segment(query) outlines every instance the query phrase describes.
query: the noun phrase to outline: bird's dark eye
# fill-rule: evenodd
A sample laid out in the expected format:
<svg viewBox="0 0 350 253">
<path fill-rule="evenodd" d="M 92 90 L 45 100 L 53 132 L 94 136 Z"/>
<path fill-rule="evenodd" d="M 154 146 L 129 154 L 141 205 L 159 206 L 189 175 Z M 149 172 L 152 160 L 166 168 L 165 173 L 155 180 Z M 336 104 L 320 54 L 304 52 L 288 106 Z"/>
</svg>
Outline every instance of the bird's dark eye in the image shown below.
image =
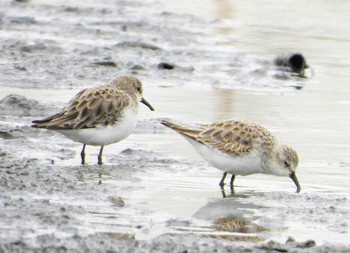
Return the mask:
<svg viewBox="0 0 350 253">
<path fill-rule="evenodd" d="M 284 165 L 287 167 L 291 166 L 290 165 L 287 161 L 284 161 Z"/>
<path fill-rule="evenodd" d="M 137 86 L 136 89 L 138 92 L 141 92 L 141 87 L 139 86 Z"/>
</svg>

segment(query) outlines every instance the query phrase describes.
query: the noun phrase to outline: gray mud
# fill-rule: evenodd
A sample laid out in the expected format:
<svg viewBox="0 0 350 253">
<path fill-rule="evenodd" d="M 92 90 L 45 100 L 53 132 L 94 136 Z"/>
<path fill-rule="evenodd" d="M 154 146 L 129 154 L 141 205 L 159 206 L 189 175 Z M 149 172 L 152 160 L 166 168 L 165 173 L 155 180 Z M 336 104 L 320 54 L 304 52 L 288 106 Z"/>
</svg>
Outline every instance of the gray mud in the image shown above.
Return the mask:
<svg viewBox="0 0 350 253">
<path fill-rule="evenodd" d="M 96 80 L 106 81 L 117 73 L 137 74 L 141 77 L 147 77 L 154 81 L 156 85 L 162 85 L 162 80 L 166 80 L 165 85 L 182 85 L 186 82 L 195 83 L 208 87 L 238 87 L 251 89 L 278 88 L 294 87 L 295 82 L 283 82 L 274 77 L 281 75 L 288 79 L 288 73 L 283 74 L 273 67 L 273 57 L 270 59 L 254 57 L 243 53 L 228 53 L 219 47 L 214 51 L 215 42 L 203 40 L 216 22 L 197 18 L 190 15 L 183 15 L 151 10 L 152 3 L 139 3 L 135 6 L 125 2 L 114 5 L 108 2 L 102 5 L 70 3 L 58 1 L 52 4 L 46 4 L 34 1 L 27 4 L 5 1 L 2 5 L 1 29 L 3 37 L 0 50 L 5 59 L 12 59 L 3 66 L 5 74 L 0 77 L 0 81 L 13 87 L 58 89 L 64 86 L 86 85 L 86 83 L 96 84 Z M 212 69 L 217 69 L 216 76 L 209 75 Z M 20 35 L 25 30 L 31 30 L 29 35 Z M 161 67 L 165 64 L 172 66 L 171 70 Z M 225 77 L 218 81 L 217 75 Z M 178 75 L 182 76 L 180 81 Z"/>
<path fill-rule="evenodd" d="M 55 113 L 80 89 L 105 82 L 117 74 L 132 74 L 147 82 L 146 98 L 159 110 L 157 98 L 173 105 L 172 112 L 180 101 L 175 95 L 167 100 L 166 94 L 188 86 L 199 91 L 220 89 L 259 90 L 266 92 L 273 90 L 293 91 L 305 85 L 308 81 L 274 68 L 272 56 L 260 57 L 227 49 L 222 40 L 212 38 L 211 31 L 221 25 L 220 20 L 200 18 L 194 15 L 174 13 L 154 8 L 158 1 L 103 1 L 97 5 L 94 1 L 0 1 L 0 39 L 1 69 L 0 84 L 2 95 L 0 103 L 0 252 L 349 252 L 349 218 L 350 202 L 347 195 L 336 192 L 311 190 L 295 195 L 292 182 L 284 181 L 273 188 L 269 188 L 269 181 L 248 181 L 248 186 L 237 187 L 235 194 L 227 188 L 222 193 L 217 185 L 220 174 L 202 161 L 170 155 L 164 148 L 178 141 L 178 136 L 171 138 L 170 131 L 159 125 L 159 118 L 168 116 L 148 113 L 142 116 L 133 135 L 121 143 L 105 147 L 106 165 L 96 166 L 97 149 L 88 147 L 88 166 L 79 165 L 80 144 L 74 143 L 55 132 L 46 131 L 30 128 L 31 121 Z"/>
</svg>

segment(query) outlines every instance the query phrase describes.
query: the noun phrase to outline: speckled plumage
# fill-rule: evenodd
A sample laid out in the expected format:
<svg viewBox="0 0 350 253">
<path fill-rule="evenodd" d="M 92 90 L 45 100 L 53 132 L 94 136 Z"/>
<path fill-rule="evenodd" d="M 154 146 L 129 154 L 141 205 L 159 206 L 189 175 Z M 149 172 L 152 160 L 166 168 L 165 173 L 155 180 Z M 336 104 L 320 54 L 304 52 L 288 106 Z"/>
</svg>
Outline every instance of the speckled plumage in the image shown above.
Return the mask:
<svg viewBox="0 0 350 253">
<path fill-rule="evenodd" d="M 142 92 L 142 85 L 139 80 L 133 77 L 122 76 L 112 79 L 108 84 L 85 89 L 79 92 L 67 105 L 61 112 L 45 119 L 33 121 L 35 127 L 51 129 L 59 129 L 63 130 L 68 129 L 78 129 L 93 128 L 99 126 L 114 125 L 120 118 L 124 109 L 128 107 L 138 107 L 138 103 L 136 91 L 132 85 L 138 85 L 141 89 L 140 95 Z"/>
<path fill-rule="evenodd" d="M 262 146 L 266 148 L 273 146 L 278 141 L 272 136 L 268 130 L 254 123 L 252 123 L 245 121 L 231 120 L 229 121 L 223 121 L 207 125 L 202 125 L 202 129 L 195 138 L 198 141 L 214 148 L 224 153 L 234 155 L 238 155 L 248 153 L 253 149 L 259 146 Z"/>
<path fill-rule="evenodd" d="M 129 76 L 121 76 L 114 78 L 106 84 L 82 90 L 64 107 L 62 111 L 50 117 L 40 120 L 34 120 L 32 127 L 49 129 L 58 131 L 67 137 L 73 140 L 84 144 L 81 155 L 83 165 L 85 162 L 85 145 L 94 145 L 101 146 L 98 163 L 102 165 L 102 154 L 103 146 L 120 141 L 128 136 L 132 131 L 136 125 L 139 102 L 143 103 L 153 110 L 153 108 L 142 96 L 143 91 L 142 84 L 137 78 Z"/>
<path fill-rule="evenodd" d="M 162 124 L 176 131 L 186 138 L 203 158 L 213 166 L 225 172 L 219 185 L 223 186 L 227 172 L 233 175 L 231 179 L 231 185 L 233 185 L 235 175 L 247 175 L 257 173 L 271 174 L 281 176 L 290 176 L 297 186 L 298 193 L 301 188 L 295 175 L 295 171 L 299 161 L 296 151 L 287 145 L 280 144 L 274 136 L 265 128 L 257 124 L 243 120 L 228 120 L 210 124 L 199 125 L 198 127 L 188 128 L 171 122 L 166 120 L 162 120 Z"/>
</svg>

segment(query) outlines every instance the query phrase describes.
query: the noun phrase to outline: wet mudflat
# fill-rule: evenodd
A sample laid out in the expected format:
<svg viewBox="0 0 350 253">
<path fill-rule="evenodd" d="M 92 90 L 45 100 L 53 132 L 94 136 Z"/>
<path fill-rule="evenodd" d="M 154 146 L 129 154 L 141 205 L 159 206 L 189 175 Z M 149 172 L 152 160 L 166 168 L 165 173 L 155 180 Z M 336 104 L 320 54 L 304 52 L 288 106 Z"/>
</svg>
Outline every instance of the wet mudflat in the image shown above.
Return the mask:
<svg viewBox="0 0 350 253">
<path fill-rule="evenodd" d="M 330 8 L 325 1 L 317 6 L 304 3 L 299 19 L 294 19 L 297 10 L 287 4 L 266 1 L 265 5 L 235 1 L 209 1 L 200 9 L 181 1 L 175 3 L 108 1 L 97 4 L 93 1 L 32 1 L 25 3 L 2 1 L 0 5 L 0 69 L 0 124 L 1 193 L 0 204 L 0 251 L 60 251 L 83 252 L 89 251 L 142 252 L 156 251 L 223 252 L 345 252 L 349 251 L 349 149 L 350 137 L 348 72 L 350 52 L 346 45 L 350 39 L 344 29 L 349 17 L 342 12 L 350 5 L 344 2 Z M 203 162 L 186 141 L 159 124 L 159 119 L 166 117 L 186 122 L 208 122 L 235 117 L 256 121 L 270 129 L 280 140 L 291 145 L 299 152 L 300 160 L 298 175 L 303 191 L 297 195 L 291 179 L 260 175 L 237 177 L 234 194 L 227 185 L 222 193 L 218 185 L 222 173 Z M 145 98 L 157 109 L 154 113 L 143 107 L 140 112 L 140 121 L 133 135 L 120 143 L 105 147 L 105 166 L 96 165 L 98 147 L 87 147 L 87 166 L 79 165 L 80 144 L 72 142 L 57 133 L 30 128 L 31 121 L 56 112 L 81 89 L 105 82 L 117 74 L 132 74 L 141 79 L 145 87 Z M 283 51 L 302 51 L 313 69 L 307 80 L 280 71 L 273 66 L 272 59 Z M 321 24 L 312 11 L 316 7 L 329 22 Z"/>
</svg>

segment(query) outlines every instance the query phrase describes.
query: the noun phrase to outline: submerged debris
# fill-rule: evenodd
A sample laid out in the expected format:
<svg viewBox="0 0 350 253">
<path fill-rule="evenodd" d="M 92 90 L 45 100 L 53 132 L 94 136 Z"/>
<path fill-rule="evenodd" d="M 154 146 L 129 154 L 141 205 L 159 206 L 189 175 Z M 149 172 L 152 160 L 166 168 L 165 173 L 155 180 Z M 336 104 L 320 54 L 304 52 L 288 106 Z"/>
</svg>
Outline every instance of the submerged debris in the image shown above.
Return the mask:
<svg viewBox="0 0 350 253">
<path fill-rule="evenodd" d="M 115 62 L 111 61 L 97 61 L 92 64 L 103 66 L 112 67 L 117 67 L 117 64 Z"/>
<path fill-rule="evenodd" d="M 282 70 L 287 71 L 293 72 L 297 74 L 301 77 L 305 77 L 305 69 L 309 68 L 305 58 L 301 53 L 296 53 L 293 52 L 289 53 L 283 53 L 278 56 L 274 59 L 274 63 L 277 67 L 281 67 Z"/>
<path fill-rule="evenodd" d="M 170 63 L 164 62 L 160 62 L 157 66 L 158 69 L 162 69 L 171 70 L 175 68 L 175 65 Z"/>
</svg>

